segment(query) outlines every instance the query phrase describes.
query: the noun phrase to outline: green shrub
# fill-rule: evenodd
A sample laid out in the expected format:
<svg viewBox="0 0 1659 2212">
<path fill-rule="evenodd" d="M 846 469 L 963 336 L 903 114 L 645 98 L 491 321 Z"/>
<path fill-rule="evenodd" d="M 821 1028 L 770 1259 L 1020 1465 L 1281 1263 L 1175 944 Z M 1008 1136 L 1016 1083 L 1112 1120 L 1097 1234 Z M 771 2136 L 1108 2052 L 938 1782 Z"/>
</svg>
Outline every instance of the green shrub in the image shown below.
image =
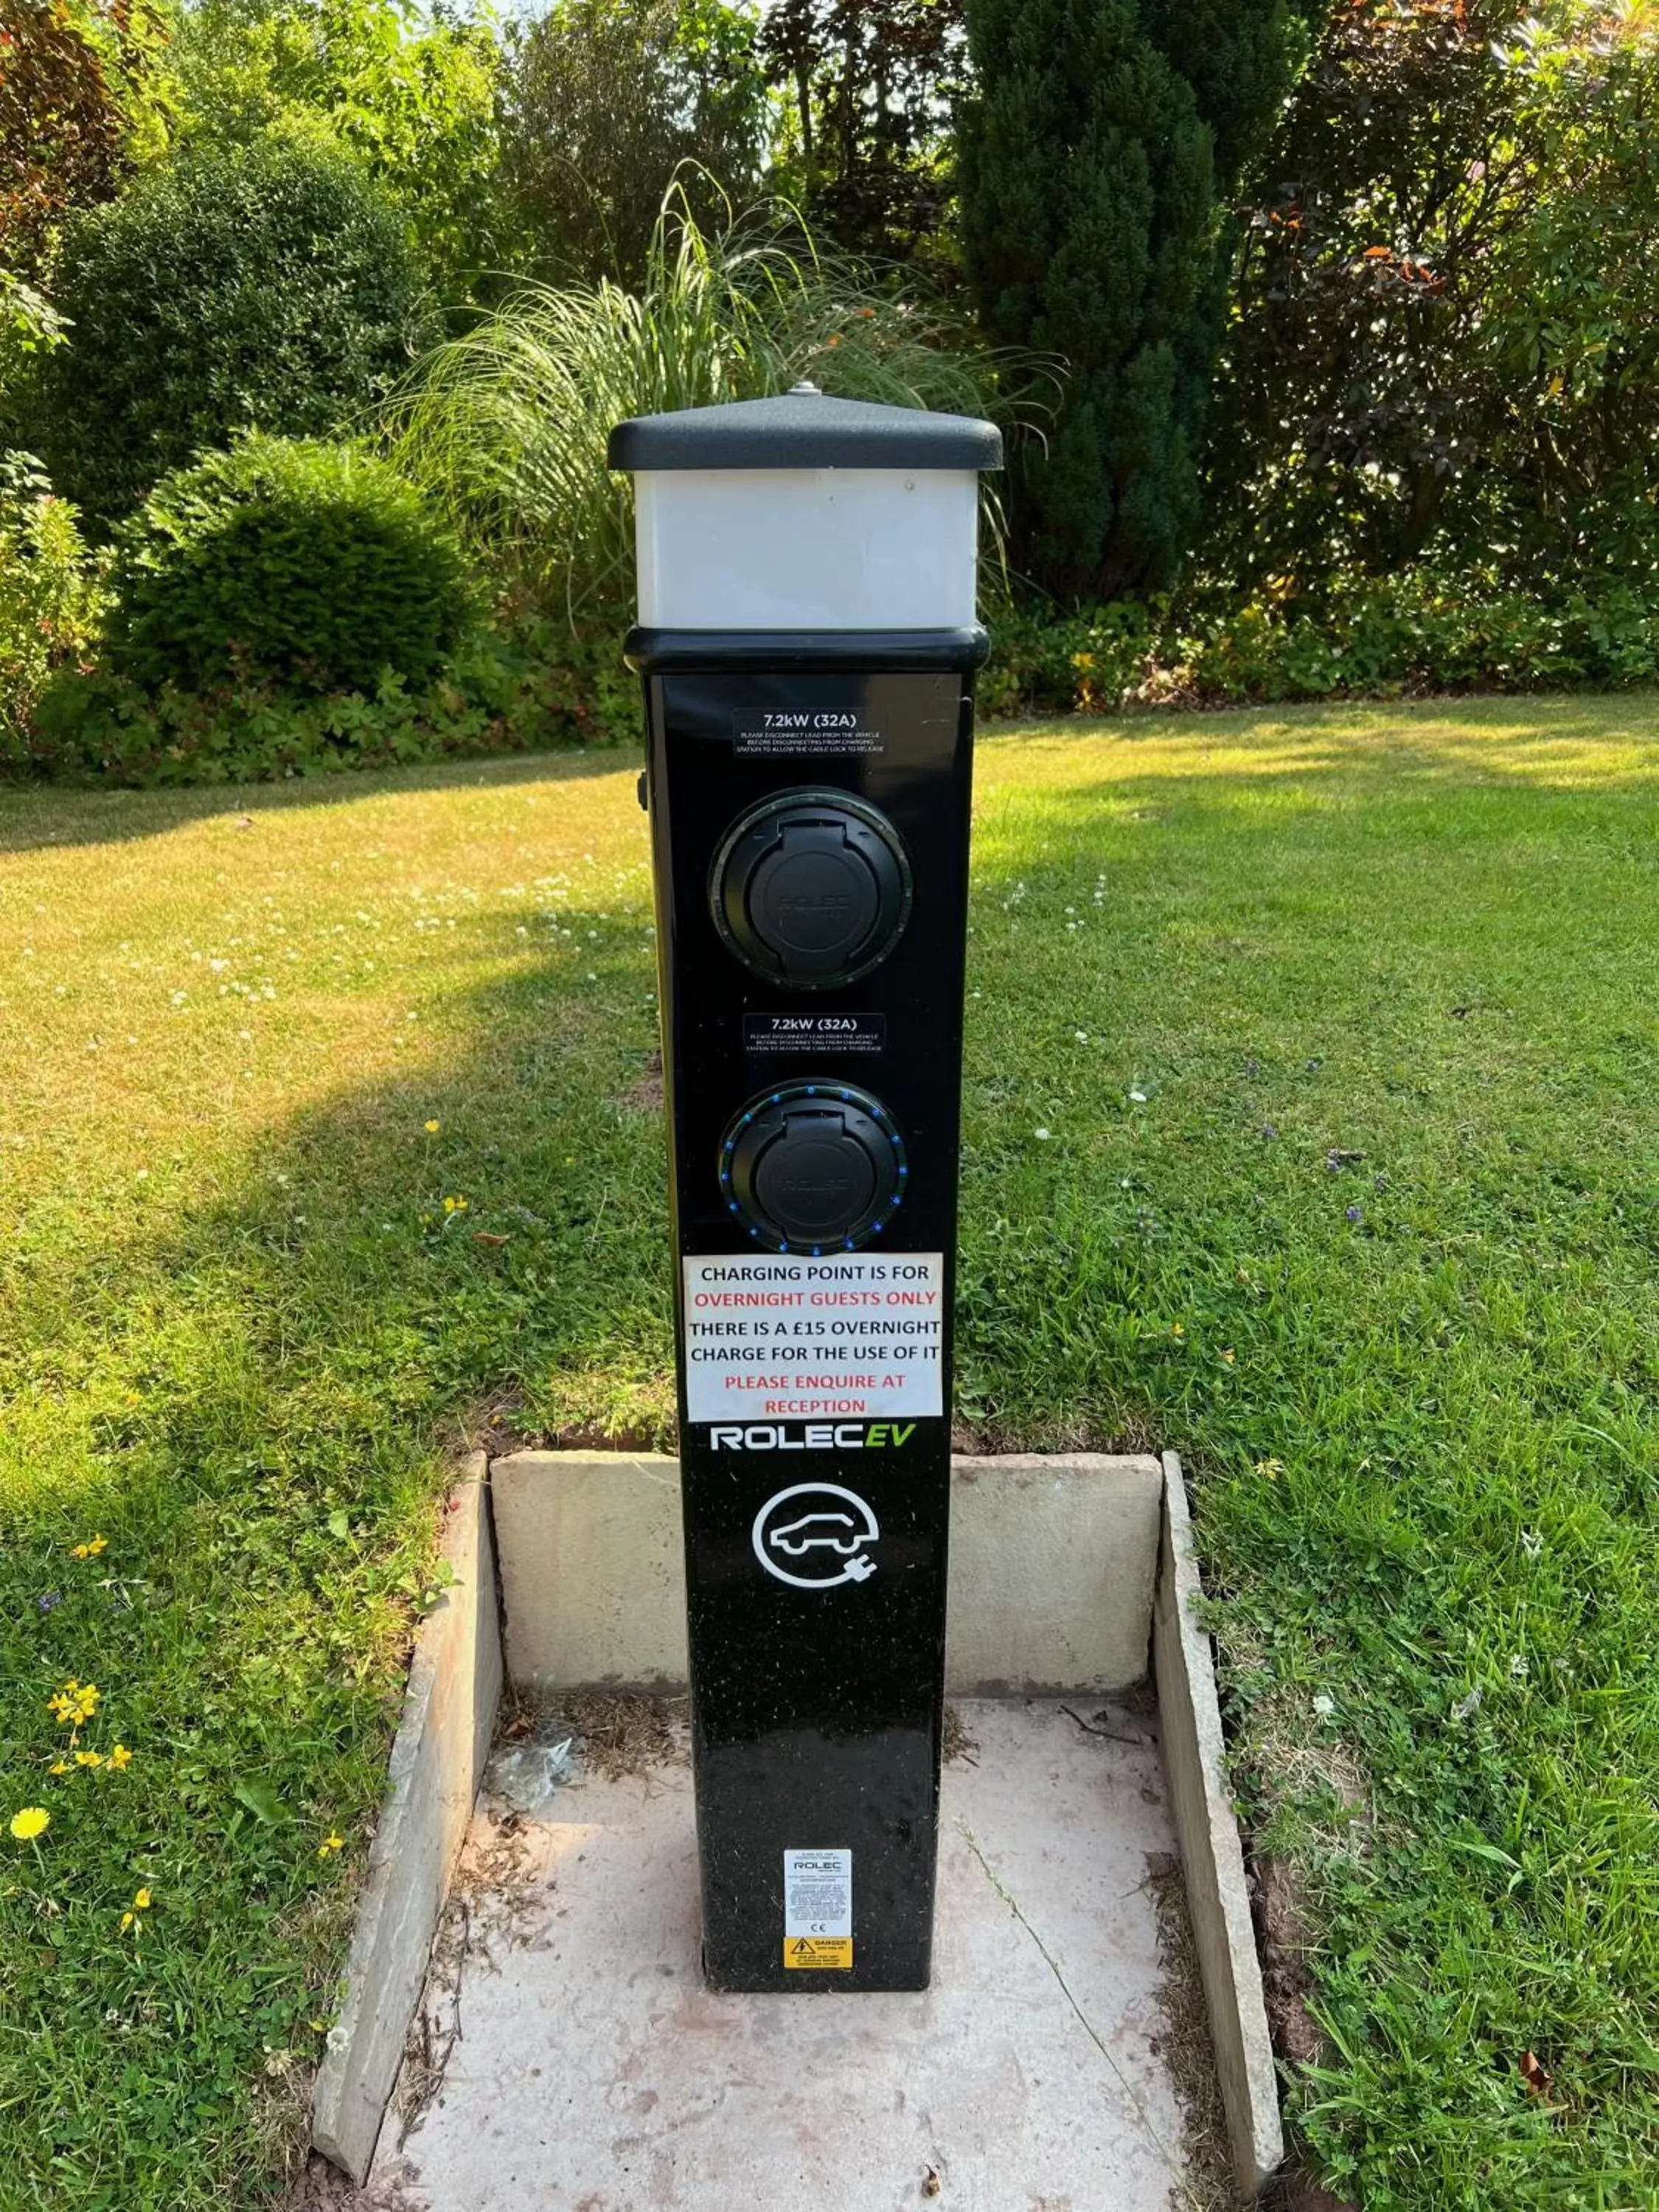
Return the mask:
<svg viewBox="0 0 1659 2212">
<path fill-rule="evenodd" d="M 28 726 L 38 696 L 56 670 L 88 661 L 103 612 L 104 595 L 96 565 L 82 539 L 74 507 L 52 495 L 47 478 L 31 455 L 0 453 L 0 763 L 18 762 L 27 757 Z"/>
<path fill-rule="evenodd" d="M 386 392 L 407 361 L 418 298 L 418 271 L 396 205 L 350 155 L 324 144 L 270 141 L 199 155 L 141 173 L 120 199 L 75 218 L 66 228 L 52 302 L 70 325 L 70 342 L 41 362 L 33 392 L 33 431 L 60 487 L 100 524 L 131 511 L 163 474 L 246 427 L 295 435 L 324 435 L 362 414 Z"/>
<path fill-rule="evenodd" d="M 519 619 L 501 629 L 472 631 L 428 684 L 418 690 L 388 674 L 370 689 L 306 698 L 246 676 L 206 693 L 166 685 L 155 692 L 106 672 L 64 673 L 46 687 L 26 737 L 9 750 L 12 765 L 52 780 L 143 787 L 219 785 L 615 741 L 636 735 L 640 723 L 638 680 L 624 665 L 614 635 L 577 647 L 562 623 Z"/>
<path fill-rule="evenodd" d="M 1221 707 L 1328 698 L 1446 692 L 1606 690 L 1659 681 L 1659 600 L 1622 584 L 1589 591 L 1567 585 L 1543 596 L 1504 588 L 1495 575 L 1419 569 L 1387 579 L 1355 579 L 1310 604 L 1261 599 L 1212 609 L 1119 604 L 1067 619 L 1013 611 L 993 620 L 993 656 L 980 682 L 980 702 L 987 714 L 1105 712 L 1143 705 Z"/>
<path fill-rule="evenodd" d="M 254 435 L 165 478 L 118 534 L 109 660 L 113 672 L 144 685 L 200 692 L 239 678 L 317 696 L 352 690 L 372 693 L 386 672 L 416 685 L 427 680 L 463 635 L 473 609 L 465 562 L 456 540 L 425 507 L 418 493 L 384 462 L 349 447 Z"/>
<path fill-rule="evenodd" d="M 501 265 L 495 107 L 503 53 L 484 9 L 412 7 L 404 0 L 193 0 L 168 9 L 167 77 L 175 143 L 191 149 L 246 146 L 264 137 L 325 137 L 354 154 L 395 198 L 410 225 L 422 261 L 449 296 L 460 295 L 479 269 Z"/>
</svg>

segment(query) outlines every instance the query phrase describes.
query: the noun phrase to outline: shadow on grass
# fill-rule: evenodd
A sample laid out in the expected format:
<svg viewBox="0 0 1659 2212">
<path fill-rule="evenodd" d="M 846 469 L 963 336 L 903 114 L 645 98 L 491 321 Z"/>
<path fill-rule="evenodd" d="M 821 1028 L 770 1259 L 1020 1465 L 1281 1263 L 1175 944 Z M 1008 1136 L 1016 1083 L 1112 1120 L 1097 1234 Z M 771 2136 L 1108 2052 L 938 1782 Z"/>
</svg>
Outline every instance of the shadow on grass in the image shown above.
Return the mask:
<svg viewBox="0 0 1659 2212">
<path fill-rule="evenodd" d="M 365 771 L 355 769 L 295 777 L 278 783 L 225 784 L 171 789 L 130 790 L 39 783 L 0 783 L 0 854 L 125 842 L 159 835 L 221 815 L 258 817 L 316 807 L 344 805 L 379 798 L 471 787 L 574 781 L 616 773 L 637 757 L 638 747 L 626 743 L 538 754 L 514 754 Z"/>
<path fill-rule="evenodd" d="M 1238 778 L 1246 783 L 1335 776 L 1359 786 L 1424 781 L 1476 787 L 1513 781 L 1551 787 L 1589 788 L 1644 781 L 1659 771 L 1659 694 L 1583 701 L 1510 697 L 1381 703 L 1362 702 L 1179 713 L 1153 711 L 1109 719 L 1083 717 L 1005 720 L 981 727 L 981 744 L 994 756 L 1003 744 L 1036 742 L 1045 761 L 1065 752 L 1071 739 L 1105 740 L 1123 746 L 1112 761 L 1112 781 L 1127 788 L 1140 779 L 1133 760 L 1137 751 L 1179 759 L 1182 782 Z"/>
<path fill-rule="evenodd" d="M 1227 747 L 1231 757 L 1212 772 L 1256 780 L 1334 775 L 1360 781 L 1424 778 L 1475 783 L 1494 777 L 1552 784 L 1642 781 L 1651 767 L 1613 768 L 1605 759 L 1609 750 L 1659 744 L 1659 694 L 1634 693 L 1595 700 L 1504 696 L 1425 701 L 1302 703 L 1201 712 L 1153 709 L 1119 717 L 1010 717 L 982 726 L 981 744 L 993 749 L 1017 741 L 1121 740 L 1127 747 L 1180 745 L 1184 755 Z M 220 815 L 258 815 L 422 791 L 574 779 L 612 773 L 636 757 L 636 743 L 449 762 L 388 770 L 349 770 L 266 783 L 135 792 L 26 784 L 0 785 L 0 854 L 137 839 Z M 1127 788 L 1139 780 L 1127 759 L 1114 763 L 1113 786 Z M 1561 747 L 1579 747 L 1581 776 L 1574 777 Z M 1355 738 L 1374 729 L 1377 744 L 1356 750 Z"/>
</svg>

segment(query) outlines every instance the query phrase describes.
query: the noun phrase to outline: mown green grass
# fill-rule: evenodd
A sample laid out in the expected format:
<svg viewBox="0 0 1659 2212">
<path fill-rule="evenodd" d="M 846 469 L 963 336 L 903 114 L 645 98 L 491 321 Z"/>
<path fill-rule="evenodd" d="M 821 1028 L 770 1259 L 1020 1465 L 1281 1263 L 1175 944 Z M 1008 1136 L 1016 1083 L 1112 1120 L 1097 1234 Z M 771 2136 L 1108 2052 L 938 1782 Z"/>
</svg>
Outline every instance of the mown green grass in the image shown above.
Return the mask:
<svg viewBox="0 0 1659 2212">
<path fill-rule="evenodd" d="M 1289 1856 L 1307 1883 L 1326 2063 L 1294 2091 L 1301 2127 L 1329 2179 L 1373 2211 L 1599 2212 L 1659 2204 L 1659 1572 L 1655 1561 L 1659 869 L 1653 826 L 1659 747 L 1644 702 L 1303 711 L 992 734 L 981 749 L 968 1048 L 959 1411 L 992 1443 L 1154 1438 L 1182 1449 L 1194 1480 L 1245 1808 L 1261 1847 Z M 240 795 L 12 795 L 0 807 L 0 2204 L 179 2212 L 266 2201 L 322 2032 L 447 1450 L 471 1410 L 512 1393 L 521 1425 L 655 1431 L 672 1419 L 661 1131 L 635 1089 L 655 1037 L 646 849 L 629 763 L 599 756 Z M 48 1772 L 65 1735 L 46 1701 L 71 1675 L 103 1692 L 82 1745 L 131 1747 L 128 1769 Z M 27 1803 L 52 1811 L 39 1844 L 12 1843 L 3 1820 Z M 153 1893 L 140 1936 L 118 1925 L 141 1884 Z M 1553 2079 L 1546 2099 L 1521 2077 L 1530 2051 Z"/>
</svg>

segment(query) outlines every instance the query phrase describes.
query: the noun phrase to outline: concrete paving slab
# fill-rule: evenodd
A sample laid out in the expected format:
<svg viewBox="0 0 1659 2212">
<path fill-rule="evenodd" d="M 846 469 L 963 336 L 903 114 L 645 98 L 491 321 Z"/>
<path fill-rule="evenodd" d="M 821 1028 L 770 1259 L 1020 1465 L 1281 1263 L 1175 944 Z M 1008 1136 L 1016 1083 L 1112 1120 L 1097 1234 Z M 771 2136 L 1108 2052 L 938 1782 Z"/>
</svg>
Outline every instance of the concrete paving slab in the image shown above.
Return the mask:
<svg viewBox="0 0 1659 2212">
<path fill-rule="evenodd" d="M 896 2212 L 934 2199 L 948 2212 L 1152 2212 L 1186 2206 L 1182 2115 L 1158 2045 L 1164 2024 L 1153 1881 L 1176 1843 L 1157 1745 L 1087 1734 L 1057 1703 L 960 1705 L 972 1752 L 945 1769 L 934 1985 L 921 1996 L 713 1996 L 700 1981 L 691 1778 L 684 1766 L 556 1790 L 538 1814 L 507 1820 L 486 1794 L 468 1850 L 473 1867 L 515 1863 L 511 1886 L 471 1893 L 461 1944 L 441 1945 L 427 2006 L 447 2060 L 441 2084 L 400 2148 L 389 2124 L 374 2168 L 370 2199 L 410 2212 L 732 2212 L 738 2206 L 799 2205 L 820 2212 Z"/>
</svg>

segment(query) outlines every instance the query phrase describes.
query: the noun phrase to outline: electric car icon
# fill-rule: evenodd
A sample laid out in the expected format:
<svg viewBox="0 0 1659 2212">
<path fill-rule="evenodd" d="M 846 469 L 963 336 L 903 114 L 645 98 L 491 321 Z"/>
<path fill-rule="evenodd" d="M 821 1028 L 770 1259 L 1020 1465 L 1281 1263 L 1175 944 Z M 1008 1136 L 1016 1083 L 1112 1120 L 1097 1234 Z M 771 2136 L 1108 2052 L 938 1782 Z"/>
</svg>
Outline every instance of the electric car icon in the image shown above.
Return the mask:
<svg viewBox="0 0 1659 2212">
<path fill-rule="evenodd" d="M 848 1514 L 837 1512 L 817 1512 L 806 1515 L 788 1525 L 770 1531 L 766 1541 L 791 1558 L 800 1558 L 814 1547 L 828 1548 L 846 1558 L 859 1549 L 866 1539 L 866 1533 Z"/>
</svg>

